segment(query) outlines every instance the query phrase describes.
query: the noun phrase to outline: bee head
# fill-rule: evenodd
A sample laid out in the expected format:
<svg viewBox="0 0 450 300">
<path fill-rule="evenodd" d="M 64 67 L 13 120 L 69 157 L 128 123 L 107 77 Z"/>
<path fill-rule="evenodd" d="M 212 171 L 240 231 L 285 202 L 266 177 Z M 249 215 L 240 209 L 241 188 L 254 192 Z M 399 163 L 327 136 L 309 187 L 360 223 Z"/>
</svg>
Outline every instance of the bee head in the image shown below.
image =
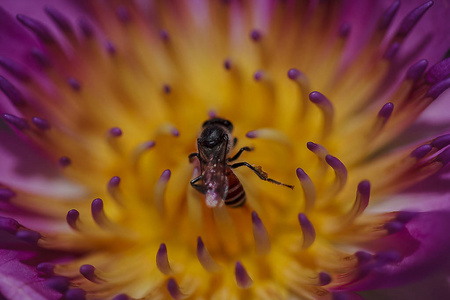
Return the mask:
<svg viewBox="0 0 450 300">
<path fill-rule="evenodd" d="M 233 124 L 229 121 L 225 119 L 219 118 L 213 118 L 204 122 L 202 126 L 203 129 L 210 126 L 215 125 L 219 125 L 224 127 L 231 133 L 233 130 Z"/>
<path fill-rule="evenodd" d="M 211 125 L 213 126 L 208 126 L 204 128 L 199 138 L 198 139 L 198 144 L 203 147 L 208 148 L 214 148 L 219 145 L 222 144 L 227 141 L 228 137 L 228 135 L 224 128 L 217 126 Z"/>
</svg>

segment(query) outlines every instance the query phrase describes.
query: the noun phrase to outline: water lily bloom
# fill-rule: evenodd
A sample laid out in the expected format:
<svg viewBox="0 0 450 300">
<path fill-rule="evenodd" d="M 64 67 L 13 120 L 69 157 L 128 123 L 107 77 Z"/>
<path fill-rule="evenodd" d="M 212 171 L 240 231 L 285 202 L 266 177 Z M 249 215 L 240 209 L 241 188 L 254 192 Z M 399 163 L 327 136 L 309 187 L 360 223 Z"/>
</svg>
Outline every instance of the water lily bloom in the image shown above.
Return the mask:
<svg viewBox="0 0 450 300">
<path fill-rule="evenodd" d="M 384 293 L 397 293 L 394 299 L 447 298 L 449 270 L 450 188 L 450 120 L 449 113 L 450 59 L 445 56 L 450 45 L 449 6 L 447 1 L 342 1 L 250 0 L 22 1 L 4 0 L 0 5 L 0 108 L 2 116 L 0 131 L 0 299 L 8 299 L 342 299 L 381 298 Z M 197 139 L 206 120 L 219 120 L 218 131 L 227 133 L 210 139 L 224 147 L 210 163 L 197 155 Z M 249 162 L 229 167 L 232 157 L 243 148 L 235 162 Z M 269 178 L 296 188 L 273 184 Z M 239 196 L 240 207 L 229 205 Z"/>
</svg>

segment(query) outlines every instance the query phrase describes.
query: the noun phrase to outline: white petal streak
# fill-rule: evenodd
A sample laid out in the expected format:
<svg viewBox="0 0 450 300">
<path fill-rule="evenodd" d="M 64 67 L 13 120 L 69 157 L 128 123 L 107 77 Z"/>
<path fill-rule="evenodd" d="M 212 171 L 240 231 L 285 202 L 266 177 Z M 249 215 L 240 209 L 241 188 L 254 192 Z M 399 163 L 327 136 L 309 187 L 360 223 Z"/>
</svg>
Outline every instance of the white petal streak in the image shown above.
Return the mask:
<svg viewBox="0 0 450 300">
<path fill-rule="evenodd" d="M 4 131 L 0 131 L 0 160 L 2 163 L 2 168 L 0 168 L 0 182 L 12 189 L 18 189 L 33 194 L 52 197 L 71 198 L 78 198 L 86 193 L 85 189 L 78 185 L 64 178 L 61 173 L 57 168 L 57 163 L 53 164 L 45 158 L 39 155 L 35 149 L 18 138 L 18 137 Z"/>
</svg>

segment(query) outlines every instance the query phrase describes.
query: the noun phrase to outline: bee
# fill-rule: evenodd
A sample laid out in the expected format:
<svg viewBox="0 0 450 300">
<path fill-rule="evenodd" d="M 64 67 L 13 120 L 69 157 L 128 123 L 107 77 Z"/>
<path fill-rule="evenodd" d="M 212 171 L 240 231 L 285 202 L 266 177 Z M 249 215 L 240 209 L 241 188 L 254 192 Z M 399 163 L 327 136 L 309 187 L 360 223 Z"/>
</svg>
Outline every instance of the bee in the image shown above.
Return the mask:
<svg viewBox="0 0 450 300">
<path fill-rule="evenodd" d="M 268 177 L 267 173 L 263 171 L 261 167 L 252 165 L 247 162 L 243 162 L 231 163 L 239 158 L 244 151 L 253 151 L 252 147 L 242 147 L 234 156 L 228 157 L 231 151 L 237 143 L 237 138 L 232 136 L 233 125 L 230 121 L 216 117 L 203 122 L 202 130 L 197 141 L 197 146 L 198 152 L 192 153 L 187 157 L 192 164 L 196 156 L 200 165 L 200 175 L 189 182 L 193 188 L 206 196 L 206 204 L 210 207 L 216 207 L 224 204 L 230 207 L 241 207 L 246 201 L 246 194 L 240 181 L 232 170 L 244 166 L 249 168 L 262 180 L 293 189 L 294 186 L 285 184 Z"/>
</svg>

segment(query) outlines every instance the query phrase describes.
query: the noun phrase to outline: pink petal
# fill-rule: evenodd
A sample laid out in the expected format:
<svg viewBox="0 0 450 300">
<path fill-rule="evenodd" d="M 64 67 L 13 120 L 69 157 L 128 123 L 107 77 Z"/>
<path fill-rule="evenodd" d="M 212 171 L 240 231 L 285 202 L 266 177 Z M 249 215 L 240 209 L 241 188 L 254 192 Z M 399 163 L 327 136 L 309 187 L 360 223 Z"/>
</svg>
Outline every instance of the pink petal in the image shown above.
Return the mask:
<svg viewBox="0 0 450 300">
<path fill-rule="evenodd" d="M 37 270 L 21 262 L 22 260 L 31 258 L 34 254 L 31 252 L 5 250 L 0 250 L 0 277 L 1 295 L 10 300 L 46 300 L 59 299 L 61 295 L 45 286 L 42 279 L 38 277 Z"/>
<path fill-rule="evenodd" d="M 447 254 L 450 253 L 450 240 L 448 237 L 448 230 L 450 227 L 450 211 L 421 212 L 408 222 L 403 230 L 370 243 L 366 245 L 368 250 L 377 253 L 384 251 L 389 251 L 398 253 L 400 259 L 399 261 L 373 266 L 357 280 L 339 289 L 340 290 L 357 291 L 361 290 L 385 288 L 401 285 L 422 278 L 439 271 L 450 272 L 450 261 Z"/>
</svg>

